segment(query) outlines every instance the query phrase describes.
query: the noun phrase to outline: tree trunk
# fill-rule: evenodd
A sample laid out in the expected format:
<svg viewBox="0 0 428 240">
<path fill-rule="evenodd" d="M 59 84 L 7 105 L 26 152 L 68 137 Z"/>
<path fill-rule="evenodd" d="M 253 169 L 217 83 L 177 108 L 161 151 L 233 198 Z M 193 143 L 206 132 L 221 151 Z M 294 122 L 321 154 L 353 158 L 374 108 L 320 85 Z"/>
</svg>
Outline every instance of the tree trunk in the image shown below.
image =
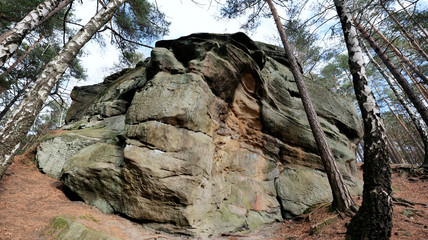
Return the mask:
<svg viewBox="0 0 428 240">
<path fill-rule="evenodd" d="M 381 4 L 382 7 L 393 20 L 397 25 L 400 29 L 401 31 L 409 41 L 424 58 L 428 61 L 428 56 L 426 52 L 425 54 L 425 51 L 421 49 L 420 45 L 415 41 L 414 37 L 409 34 L 406 30 L 400 23 L 390 12 L 385 6 L 386 5 Z"/>
<path fill-rule="evenodd" d="M 387 147 L 385 129 L 380 115 L 380 111 L 369 85 L 366 75 L 363 56 L 359 43 L 356 30 L 352 23 L 352 17 L 348 8 L 344 0 L 333 0 L 341 23 L 348 52 L 350 69 L 353 77 L 354 87 L 357 100 L 362 114 L 364 126 L 364 155 L 363 176 L 364 180 L 363 199 L 362 205 L 355 216 L 352 218 L 347 231 L 347 237 L 350 239 L 368 239 L 385 240 L 390 238 L 392 226 L 391 169 L 389 164 L 390 160 Z"/>
<path fill-rule="evenodd" d="M 326 171 L 333 195 L 333 206 L 340 211 L 347 213 L 349 213 L 356 210 L 354 201 L 347 188 L 336 164 L 334 157 L 318 119 L 304 82 L 302 74 L 296 60 L 293 56 L 292 50 L 288 42 L 288 40 L 276 10 L 271 0 L 266 0 L 271 10 L 284 47 L 286 56 L 289 60 L 291 65 L 291 69 L 301 96 L 303 105 L 314 137 L 317 144 L 320 155 Z"/>
<path fill-rule="evenodd" d="M 400 73 L 397 69 L 395 65 L 391 61 L 383 52 L 379 47 L 375 41 L 367 32 L 362 25 L 358 23 L 354 18 L 353 20 L 357 29 L 361 32 L 363 37 L 369 42 L 372 48 L 377 54 L 403 89 L 405 93 L 413 104 L 416 109 L 419 113 L 426 124 L 428 123 L 428 109 L 413 90 L 411 85 L 407 81 Z"/>
<path fill-rule="evenodd" d="M 420 135 L 424 145 L 424 149 L 425 153 L 424 156 L 425 162 L 427 158 L 428 160 L 428 133 L 426 125 L 422 123 L 404 98 L 402 97 L 397 88 L 394 84 L 393 81 L 382 68 L 373 57 L 369 51 L 363 41 L 362 43 L 363 47 L 367 55 L 376 68 L 381 74 L 387 82 L 397 99 L 404 108 L 409 116 L 417 131 Z"/>
<path fill-rule="evenodd" d="M 394 146 L 388 135 L 386 135 L 387 140 L 388 150 L 390 154 L 392 162 L 393 163 L 397 164 L 404 163 L 404 160 L 400 155 L 397 150 Z"/>
<path fill-rule="evenodd" d="M 2 73 L 0 77 L 3 77 L 9 74 L 29 53 L 43 40 L 44 36 L 42 34 L 37 41 L 31 46 L 27 49 L 25 53 L 16 60 L 7 70 Z M 2 92 L 0 89 L 0 93 Z"/>
<path fill-rule="evenodd" d="M 41 21 L 44 21 L 48 15 L 58 7 L 58 5 L 63 4 L 67 2 L 64 6 L 73 0 L 47 0 L 40 4 L 33 10 L 28 14 L 9 31 L 0 36 L 0 67 L 4 65 L 4 64 L 16 50 L 19 46 L 25 37 L 27 33 L 37 27 Z"/>
<path fill-rule="evenodd" d="M 39 76 L 31 90 L 27 93 L 22 101 L 14 110 L 4 125 L 0 130 L 0 180 L 12 162 L 14 154 L 19 147 L 21 141 L 29 130 L 32 125 L 42 106 L 55 84 L 61 77 L 69 65 L 74 59 L 80 50 L 102 26 L 110 20 L 116 11 L 126 0 L 110 0 L 106 8 L 98 12 L 64 47 L 53 60 L 48 63 L 43 71 Z"/>
<path fill-rule="evenodd" d="M 33 81 L 34 80 L 30 80 L 20 89 L 14 97 L 4 108 L 0 113 L 0 122 L 6 114 L 15 103 L 25 92 L 28 87 Z"/>
<path fill-rule="evenodd" d="M 376 27 L 367 20 L 367 21 L 372 28 L 382 39 L 386 44 L 387 42 L 387 48 L 389 47 L 394 53 L 398 59 L 405 63 L 419 78 L 423 80 L 424 83 L 428 85 L 428 78 L 407 58 L 384 36 Z M 356 25 L 356 21 L 354 18 L 354 22 Z"/>
</svg>

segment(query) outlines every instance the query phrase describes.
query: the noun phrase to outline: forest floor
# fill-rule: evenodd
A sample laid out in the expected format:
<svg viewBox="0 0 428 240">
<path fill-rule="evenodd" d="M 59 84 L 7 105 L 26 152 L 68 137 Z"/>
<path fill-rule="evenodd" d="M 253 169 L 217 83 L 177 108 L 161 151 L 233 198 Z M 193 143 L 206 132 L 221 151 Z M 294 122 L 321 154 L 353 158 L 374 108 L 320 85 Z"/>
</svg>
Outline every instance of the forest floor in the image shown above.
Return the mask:
<svg viewBox="0 0 428 240">
<path fill-rule="evenodd" d="M 87 205 L 82 202 L 69 200 L 61 189 L 61 182 L 40 173 L 31 159 L 32 155 L 22 155 L 17 157 L 0 183 L 0 240 L 21 240 L 41 239 L 40 235 L 53 217 L 60 215 L 72 215 L 79 222 L 90 228 L 107 233 L 122 239 L 188 239 L 188 237 L 168 234 L 151 230 L 116 215 L 102 213 L 97 209 Z M 428 240 L 428 179 L 419 177 L 411 177 L 406 173 L 399 173 L 395 172 L 393 176 L 393 197 L 400 200 L 394 203 L 394 225 L 391 239 L 397 240 L 408 239 Z M 337 213 L 328 211 L 328 204 L 320 204 L 308 213 L 294 220 L 285 220 L 270 226 L 250 235 L 235 235 L 219 237 L 214 239 L 244 240 L 251 239 L 267 239 L 276 240 L 283 239 L 296 240 L 319 239 L 344 239 L 346 230 L 345 224 L 350 221 L 349 217 L 341 217 Z M 356 196 L 357 203 L 361 203 L 361 199 Z"/>
</svg>

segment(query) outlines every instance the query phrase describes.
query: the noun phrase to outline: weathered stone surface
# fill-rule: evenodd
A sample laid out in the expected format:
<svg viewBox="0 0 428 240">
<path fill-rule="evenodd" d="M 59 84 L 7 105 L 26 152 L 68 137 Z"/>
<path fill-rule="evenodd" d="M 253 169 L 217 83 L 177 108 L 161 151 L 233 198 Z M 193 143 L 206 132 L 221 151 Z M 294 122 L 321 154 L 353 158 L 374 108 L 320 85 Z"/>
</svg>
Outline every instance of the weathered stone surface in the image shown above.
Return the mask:
<svg viewBox="0 0 428 240">
<path fill-rule="evenodd" d="M 117 136 L 125 129 L 125 116 L 122 115 L 104 119 L 103 121 L 94 120 L 90 121 L 82 120 L 71 126 L 64 126 L 69 131 L 56 131 L 46 135 L 41 139 L 36 156 L 37 165 L 40 170 L 51 177 L 59 179 L 63 172 L 63 170 L 74 156 L 79 153 L 79 151 L 88 146 L 101 142 L 109 142 L 114 143 L 118 142 Z"/>
<path fill-rule="evenodd" d="M 126 69 L 105 78 L 103 82 L 101 83 L 89 86 L 75 87 L 70 96 L 73 101 L 67 113 L 66 118 L 67 123 L 80 120 L 84 117 L 99 115 L 103 117 L 109 117 L 124 114 L 126 111 L 133 97 L 138 86 L 144 84 L 146 80 L 145 75 L 144 68 L 139 67 L 135 69 Z"/>
<path fill-rule="evenodd" d="M 229 232 L 247 232 L 267 224 L 300 214 L 311 205 L 331 200 L 331 192 L 293 77 L 281 49 L 271 45 L 254 42 L 243 33 L 219 35 L 202 33 L 173 40 L 158 42 L 145 71 L 140 68 L 125 71 L 105 79 L 99 95 L 76 97 L 68 115 L 71 123 L 63 128 L 66 132 L 43 140 L 39 155 L 48 155 L 52 162 L 46 161 L 44 171 L 51 171 L 85 201 L 107 212 L 116 212 L 147 223 L 154 228 L 204 237 Z M 307 85 L 341 172 L 352 193 L 361 192 L 361 182 L 356 173 L 354 149 L 361 136 L 361 124 L 354 106 L 342 98 L 307 79 Z M 65 141 L 65 136 L 78 134 L 79 138 L 90 138 L 96 141 L 73 148 L 73 140 Z M 59 154 L 47 147 L 57 141 L 66 154 Z M 98 86 L 77 89 L 75 95 L 79 92 L 95 92 Z M 88 103 L 82 110 L 76 108 L 83 100 Z M 62 159 L 58 167 L 53 164 L 56 159 Z"/>
<path fill-rule="evenodd" d="M 206 133 L 210 131 L 211 125 L 211 121 L 208 112 L 208 108 L 213 100 L 213 95 L 206 84 L 199 75 L 191 73 L 179 75 L 173 75 L 164 72 L 160 72 L 143 87 L 143 89 L 136 94 L 127 113 L 127 123 L 134 124 L 149 120 L 155 120 L 164 122 L 196 131 L 200 131 Z"/>
</svg>

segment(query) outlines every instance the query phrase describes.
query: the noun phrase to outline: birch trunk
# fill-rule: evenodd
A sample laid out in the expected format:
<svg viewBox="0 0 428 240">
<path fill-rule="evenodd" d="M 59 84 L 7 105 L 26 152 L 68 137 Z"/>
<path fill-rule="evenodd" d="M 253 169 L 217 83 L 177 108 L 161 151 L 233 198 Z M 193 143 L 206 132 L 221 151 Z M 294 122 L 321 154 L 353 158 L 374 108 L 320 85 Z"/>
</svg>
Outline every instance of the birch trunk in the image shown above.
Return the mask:
<svg viewBox="0 0 428 240">
<path fill-rule="evenodd" d="M 27 49 L 25 53 L 18 58 L 7 70 L 3 72 L 0 76 L 4 77 L 4 76 L 8 75 L 11 71 L 15 69 L 18 64 L 27 56 L 28 56 L 33 49 L 44 39 L 44 36 L 42 34 L 37 41 L 31 46 Z M 2 92 L 0 89 L 0 93 Z"/>
<path fill-rule="evenodd" d="M 0 36 L 0 68 L 7 61 L 17 49 L 28 32 L 32 30 L 38 26 L 41 22 L 46 20 L 48 16 L 51 17 L 50 13 L 54 11 L 60 5 L 64 7 L 73 0 L 47 0 L 40 4 L 33 10 L 28 14 L 9 31 L 5 33 Z"/>
<path fill-rule="evenodd" d="M 361 24 L 359 24 L 354 18 L 353 20 L 356 27 L 361 33 L 364 38 L 369 42 L 372 48 L 377 54 L 403 89 L 404 92 L 412 103 L 421 116 L 426 125 L 428 122 L 428 108 L 424 104 L 419 97 L 414 91 L 411 86 L 404 77 L 400 73 L 395 65 L 383 52 L 372 37 L 366 31 Z"/>
<path fill-rule="evenodd" d="M 363 56 L 359 43 L 356 30 L 352 23 L 352 16 L 344 0 L 333 0 L 341 23 L 344 36 L 348 51 L 350 70 L 352 74 L 356 97 L 362 114 L 364 126 L 364 160 L 363 171 L 364 184 L 362 205 L 354 217 L 352 218 L 347 231 L 347 238 L 352 239 L 370 239 L 385 240 L 390 238 L 392 226 L 391 169 L 389 164 L 390 160 L 388 152 L 385 130 L 380 114 L 380 111 L 369 85 L 366 75 Z"/>
<path fill-rule="evenodd" d="M 420 121 L 416 114 L 402 96 L 397 88 L 394 84 L 393 81 L 382 68 L 373 57 L 369 51 L 364 43 L 362 42 L 365 51 L 370 60 L 381 74 L 387 82 L 397 99 L 404 108 L 409 116 L 421 137 L 424 145 L 424 161 L 427 162 L 428 160 L 428 131 L 426 125 Z"/>
<path fill-rule="evenodd" d="M 19 147 L 20 143 L 32 125 L 42 106 L 51 91 L 53 87 L 59 80 L 78 53 L 81 48 L 87 43 L 98 30 L 112 18 L 115 12 L 126 0 L 110 0 L 107 6 L 96 14 L 64 47 L 53 60 L 48 63 L 43 71 L 39 76 L 34 85 L 21 102 L 14 110 L 4 125 L 0 130 L 0 180 L 12 162 L 14 154 Z"/>
<path fill-rule="evenodd" d="M 271 0 L 266 0 L 271 10 L 285 50 L 285 53 L 289 60 L 291 65 L 291 69 L 301 96 L 303 105 L 312 131 L 320 153 L 320 156 L 325 168 L 331 188 L 333 196 L 333 206 L 340 211 L 347 213 L 352 211 L 356 211 L 355 204 L 346 186 L 337 166 L 333 155 L 321 126 L 305 85 L 302 74 L 288 42 L 286 34 L 283 28 L 276 10 Z"/>
</svg>

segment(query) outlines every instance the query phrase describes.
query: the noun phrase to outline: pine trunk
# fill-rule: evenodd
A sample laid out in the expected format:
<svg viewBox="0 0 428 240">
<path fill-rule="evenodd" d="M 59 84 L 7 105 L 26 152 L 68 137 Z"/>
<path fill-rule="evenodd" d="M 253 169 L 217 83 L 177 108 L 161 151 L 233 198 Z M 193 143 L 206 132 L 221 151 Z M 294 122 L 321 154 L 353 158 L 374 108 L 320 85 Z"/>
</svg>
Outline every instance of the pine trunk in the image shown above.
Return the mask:
<svg viewBox="0 0 428 240">
<path fill-rule="evenodd" d="M 371 27 L 382 39 L 386 44 L 387 42 L 387 48 L 390 48 L 394 53 L 398 59 L 399 59 L 409 67 L 418 77 L 424 81 L 424 83 L 428 85 L 428 78 L 407 58 L 384 36 L 376 27 L 367 20 Z M 354 23 L 356 23 L 356 21 L 354 18 Z"/>
<path fill-rule="evenodd" d="M 422 38 L 427 44 L 428 42 L 428 31 L 423 28 L 419 23 L 417 20 L 415 20 L 406 8 L 406 7 L 403 6 L 400 1 L 397 1 L 399 4 L 409 17 L 409 18 L 413 20 L 414 24 L 416 24 L 416 26 L 420 29 L 423 34 L 421 34 L 419 35 L 423 37 Z"/>
<path fill-rule="evenodd" d="M 400 30 L 405 36 L 414 48 L 428 61 L 428 56 L 425 52 L 415 40 L 413 36 L 408 32 L 407 31 L 400 23 L 390 12 L 382 3 L 382 7 L 393 20 L 397 25 L 400 29 Z"/>
<path fill-rule="evenodd" d="M 64 2 L 71 2 L 71 0 L 47 0 L 40 4 L 33 10 L 28 14 L 9 31 L 0 36 L 0 68 L 7 61 L 18 48 L 28 32 L 39 26 L 40 22 L 44 21 L 49 14 L 55 10 L 60 4 L 64 4 Z"/>
<path fill-rule="evenodd" d="M 428 122 L 428 109 L 414 91 L 411 86 L 407 81 L 400 73 L 394 63 L 392 63 L 390 59 L 383 52 L 372 37 L 366 31 L 361 24 L 359 24 L 354 18 L 355 25 L 362 35 L 370 44 L 372 48 L 377 54 L 403 89 L 405 93 L 414 106 L 421 116 L 426 125 Z"/>
<path fill-rule="evenodd" d="M 333 196 L 333 206 L 340 211 L 347 213 L 355 210 L 355 204 L 346 186 L 337 166 L 333 155 L 321 126 L 305 85 L 302 74 L 296 60 L 293 56 L 292 50 L 290 46 L 285 32 L 283 28 L 276 10 L 271 0 L 266 0 L 271 10 L 285 50 L 285 53 L 289 60 L 291 65 L 291 69 L 297 85 L 308 120 L 320 153 L 320 156 L 325 168 L 331 188 Z"/>
<path fill-rule="evenodd" d="M 390 160 L 388 152 L 385 131 L 382 120 L 380 116 L 380 111 L 366 77 L 363 55 L 359 43 L 356 30 L 352 23 L 352 17 L 346 5 L 344 0 L 333 0 L 341 23 L 344 36 L 348 51 L 350 69 L 352 74 L 356 97 L 362 114 L 364 126 L 364 155 L 363 176 L 364 180 L 363 199 L 362 205 L 355 216 L 352 219 L 348 227 L 347 236 L 350 239 L 368 239 L 385 240 L 390 238 L 392 226 L 391 169 L 389 164 Z"/>
<path fill-rule="evenodd" d="M 0 179 L 2 178 L 8 167 L 12 163 L 14 155 L 24 137 L 29 130 L 53 87 L 59 80 L 65 71 L 74 59 L 80 50 L 92 37 L 99 29 L 111 19 L 115 12 L 126 0 L 111 0 L 108 4 L 106 8 L 100 11 L 69 41 L 53 60 L 48 63 L 43 71 L 39 76 L 31 90 L 27 93 L 22 101 L 14 110 L 4 125 L 0 130 Z"/>
</svg>

